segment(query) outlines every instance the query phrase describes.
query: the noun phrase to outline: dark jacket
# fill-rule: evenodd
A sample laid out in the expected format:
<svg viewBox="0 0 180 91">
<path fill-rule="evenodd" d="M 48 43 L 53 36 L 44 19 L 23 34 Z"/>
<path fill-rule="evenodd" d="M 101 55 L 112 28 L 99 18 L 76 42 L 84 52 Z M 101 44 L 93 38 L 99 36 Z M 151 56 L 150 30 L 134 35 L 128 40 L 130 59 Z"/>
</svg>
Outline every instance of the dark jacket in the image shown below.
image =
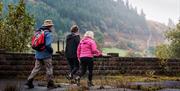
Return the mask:
<svg viewBox="0 0 180 91">
<path fill-rule="evenodd" d="M 52 34 L 50 29 L 49 31 L 49 29 L 45 27 L 42 27 L 36 31 L 43 30 L 45 31 L 45 50 L 40 52 L 41 51 L 36 51 L 35 54 L 35 58 L 38 59 L 42 59 L 51 58 L 52 57 L 53 49 L 51 45 L 51 44 L 53 40 Z"/>
<path fill-rule="evenodd" d="M 77 48 L 80 41 L 80 36 L 76 34 L 72 33 L 68 35 L 67 35 L 66 39 L 66 43 L 65 54 L 66 58 L 77 58 Z"/>
</svg>

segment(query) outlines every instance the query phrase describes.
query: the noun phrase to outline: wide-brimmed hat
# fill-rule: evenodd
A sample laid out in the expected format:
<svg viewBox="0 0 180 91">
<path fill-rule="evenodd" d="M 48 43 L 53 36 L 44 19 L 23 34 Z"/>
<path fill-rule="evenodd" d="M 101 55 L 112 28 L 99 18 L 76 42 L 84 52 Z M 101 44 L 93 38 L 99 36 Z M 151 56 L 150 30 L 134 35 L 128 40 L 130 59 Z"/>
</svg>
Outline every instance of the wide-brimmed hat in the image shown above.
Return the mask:
<svg viewBox="0 0 180 91">
<path fill-rule="evenodd" d="M 45 20 L 43 25 L 41 26 L 53 26 L 54 25 L 52 21 L 53 20 Z"/>
</svg>

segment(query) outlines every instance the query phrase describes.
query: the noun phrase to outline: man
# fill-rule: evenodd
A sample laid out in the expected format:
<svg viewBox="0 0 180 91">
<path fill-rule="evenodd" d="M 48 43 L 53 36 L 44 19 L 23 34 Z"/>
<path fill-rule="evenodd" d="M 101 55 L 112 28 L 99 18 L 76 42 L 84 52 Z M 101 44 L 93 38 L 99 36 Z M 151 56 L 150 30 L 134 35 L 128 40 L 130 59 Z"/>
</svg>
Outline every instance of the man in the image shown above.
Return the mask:
<svg viewBox="0 0 180 91">
<path fill-rule="evenodd" d="M 67 77 L 69 80 L 73 79 L 73 75 L 76 74 L 76 73 L 79 69 L 79 62 L 77 56 L 77 48 L 80 41 L 80 37 L 78 33 L 79 30 L 77 25 L 73 25 L 70 30 L 71 32 L 71 34 L 67 35 L 66 40 L 66 44 L 65 55 L 67 59 L 68 63 L 70 67 L 70 71 Z"/>
<path fill-rule="evenodd" d="M 27 88 L 34 88 L 33 81 L 34 77 L 35 77 L 43 65 L 45 65 L 46 69 L 47 81 L 48 81 L 47 88 L 55 88 L 56 86 L 54 85 L 53 78 L 53 73 L 52 58 L 53 50 L 51 46 L 52 41 L 53 41 L 52 37 L 51 28 L 52 28 L 54 24 L 53 24 L 52 20 L 45 20 L 44 23 L 41 28 L 40 28 L 36 31 L 41 31 L 43 30 L 45 34 L 45 49 L 42 51 L 37 51 L 36 49 L 35 56 L 36 60 L 35 62 L 35 66 L 32 71 L 29 77 L 28 76 L 28 80 L 26 84 L 25 85 L 29 87 Z"/>
</svg>

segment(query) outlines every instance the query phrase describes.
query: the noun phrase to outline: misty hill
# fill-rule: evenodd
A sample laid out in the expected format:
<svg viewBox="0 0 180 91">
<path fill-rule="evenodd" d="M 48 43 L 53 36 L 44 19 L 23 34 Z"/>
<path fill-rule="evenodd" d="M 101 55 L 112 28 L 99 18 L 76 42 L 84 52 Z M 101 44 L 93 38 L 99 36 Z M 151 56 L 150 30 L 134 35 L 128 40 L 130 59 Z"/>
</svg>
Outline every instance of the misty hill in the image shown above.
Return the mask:
<svg viewBox="0 0 180 91">
<path fill-rule="evenodd" d="M 119 0 L 116 2 L 113 0 L 26 0 L 27 8 L 30 13 L 30 14 L 35 15 L 34 16 L 36 20 L 36 26 L 39 27 L 45 19 L 51 19 L 54 21 L 55 27 L 57 33 L 62 36 L 66 33 L 69 32 L 71 25 L 76 24 L 80 27 L 80 32 L 83 33 L 88 30 L 93 30 L 95 33 L 96 39 L 100 42 L 98 43 L 103 43 L 106 45 L 104 46 L 109 46 L 113 47 L 115 46 L 119 48 L 127 49 L 131 48 L 137 50 L 145 48 L 149 46 L 147 41 L 148 41 L 152 39 L 148 36 L 156 36 L 156 38 L 162 40 L 160 35 L 156 34 L 156 30 L 158 34 L 160 32 L 154 27 L 154 23 L 146 21 L 144 12 L 143 11 L 139 14 L 137 13 L 137 9 L 131 7 L 128 2 L 124 3 L 123 1 Z M 6 5 L 10 2 L 16 3 L 19 1 L 17 0 L 2 0 Z M 156 41 L 156 39 L 151 40 Z"/>
<path fill-rule="evenodd" d="M 165 25 L 161 23 L 154 21 L 149 20 L 148 19 L 147 24 L 150 30 L 152 36 L 151 41 L 151 45 L 154 45 L 162 43 L 165 39 L 164 33 L 168 30 L 168 27 Z"/>
</svg>

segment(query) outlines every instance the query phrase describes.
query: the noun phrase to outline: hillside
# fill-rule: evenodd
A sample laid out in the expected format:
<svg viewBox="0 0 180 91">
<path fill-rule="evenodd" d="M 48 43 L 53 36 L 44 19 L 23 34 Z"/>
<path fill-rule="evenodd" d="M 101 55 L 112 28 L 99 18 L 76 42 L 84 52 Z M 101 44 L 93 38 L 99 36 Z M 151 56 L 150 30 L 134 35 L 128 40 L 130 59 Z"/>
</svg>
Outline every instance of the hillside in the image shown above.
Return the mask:
<svg viewBox="0 0 180 91">
<path fill-rule="evenodd" d="M 80 27 L 80 31 L 82 35 L 86 30 L 92 30 L 94 31 L 96 35 L 95 35 L 98 42 L 102 44 L 104 43 L 106 47 L 115 47 L 123 49 L 128 49 L 130 48 L 134 50 L 142 50 L 146 48 L 147 48 L 148 44 L 152 44 L 146 42 L 149 41 L 149 36 L 153 36 L 153 38 L 151 42 L 163 41 L 162 38 L 161 29 L 163 29 L 167 26 L 162 26 L 153 22 L 146 21 L 145 15 L 142 10 L 141 14 L 138 14 L 136 8 L 132 8 L 127 1 L 127 3 L 122 2 L 124 1 L 119 0 L 116 2 L 113 0 L 24 0 L 26 1 L 27 9 L 28 10 L 30 14 L 34 15 L 36 22 L 36 27 L 42 26 L 41 25 L 44 19 L 51 19 L 54 21 L 56 33 L 60 36 L 63 37 L 69 30 L 72 24 L 76 24 Z M 16 3 L 19 1 L 17 0 L 1 0 L 6 4 L 5 6 L 11 2 L 12 3 Z"/>
<path fill-rule="evenodd" d="M 147 22 L 149 29 L 151 32 L 152 37 L 151 38 L 151 42 L 150 42 L 152 46 L 157 45 L 163 42 L 164 42 L 165 38 L 164 34 L 168 29 L 169 28 L 165 25 L 161 23 L 153 21 L 148 20 Z"/>
</svg>

